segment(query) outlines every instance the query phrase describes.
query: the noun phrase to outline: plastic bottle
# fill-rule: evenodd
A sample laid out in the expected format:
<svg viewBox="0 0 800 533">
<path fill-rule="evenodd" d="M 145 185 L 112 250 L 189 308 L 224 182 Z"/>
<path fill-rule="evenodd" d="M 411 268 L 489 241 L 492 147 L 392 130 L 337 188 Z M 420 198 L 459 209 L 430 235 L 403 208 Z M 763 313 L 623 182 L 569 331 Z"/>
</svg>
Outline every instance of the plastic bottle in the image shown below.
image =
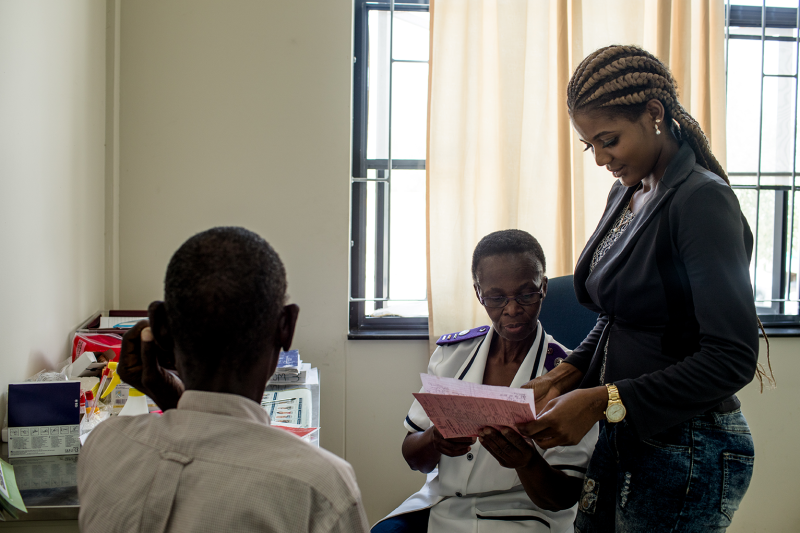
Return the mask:
<svg viewBox="0 0 800 533">
<path fill-rule="evenodd" d="M 148 414 L 149 412 L 146 395 L 132 387 L 129 390 L 128 398 L 124 406 L 118 416 L 137 416 L 143 414 Z"/>
</svg>

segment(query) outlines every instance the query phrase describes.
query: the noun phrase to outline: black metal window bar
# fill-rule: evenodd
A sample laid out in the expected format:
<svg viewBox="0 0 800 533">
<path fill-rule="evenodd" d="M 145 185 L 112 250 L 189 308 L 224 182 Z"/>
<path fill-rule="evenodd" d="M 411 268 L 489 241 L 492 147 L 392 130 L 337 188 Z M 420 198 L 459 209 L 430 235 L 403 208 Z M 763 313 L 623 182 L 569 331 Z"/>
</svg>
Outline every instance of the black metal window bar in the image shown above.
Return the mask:
<svg viewBox="0 0 800 533">
<path fill-rule="evenodd" d="M 760 6 L 731 5 L 730 1 L 726 1 L 725 49 L 728 102 L 728 172 L 731 183 L 754 233 L 755 243 L 751 272 L 757 310 L 763 323 L 773 335 L 800 333 L 798 270 L 797 187 L 798 58 L 800 54 L 800 7 L 773 7 L 763 0 Z M 758 119 L 757 137 L 754 129 L 746 126 Z M 765 99 L 765 87 L 769 94 Z M 751 84 L 749 89 L 741 86 Z"/>
<path fill-rule="evenodd" d="M 399 159 L 392 156 L 393 79 L 396 65 L 400 63 L 428 63 L 427 59 L 396 59 L 394 54 L 395 12 L 429 12 L 429 0 L 407 0 L 401 3 L 393 0 L 374 1 L 356 0 L 354 4 L 353 129 L 351 195 L 351 238 L 349 316 L 349 338 L 395 339 L 428 338 L 428 316 L 380 316 L 379 310 L 389 310 L 384 307 L 399 302 L 416 302 L 427 309 L 427 297 L 414 299 L 391 297 L 391 217 L 393 180 L 403 179 L 392 171 L 413 170 L 425 170 L 425 159 Z M 388 95 L 384 89 L 380 97 L 384 99 L 382 109 L 370 109 L 370 67 L 388 71 Z M 388 12 L 388 22 L 378 35 L 370 35 L 370 13 Z M 385 128 L 378 132 L 369 132 L 369 113 L 384 113 Z M 381 39 L 388 44 L 388 51 L 370 59 L 370 38 Z M 381 149 L 368 152 L 368 139 L 380 138 Z M 424 255 L 414 259 L 425 265 Z"/>
</svg>

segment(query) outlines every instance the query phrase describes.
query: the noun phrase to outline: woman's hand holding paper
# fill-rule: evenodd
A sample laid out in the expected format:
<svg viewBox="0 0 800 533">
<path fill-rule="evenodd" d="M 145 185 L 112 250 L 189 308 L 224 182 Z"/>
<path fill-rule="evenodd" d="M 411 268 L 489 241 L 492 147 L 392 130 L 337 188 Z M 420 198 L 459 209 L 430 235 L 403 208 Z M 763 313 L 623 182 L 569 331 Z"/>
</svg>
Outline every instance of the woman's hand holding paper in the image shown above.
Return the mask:
<svg viewBox="0 0 800 533">
<path fill-rule="evenodd" d="M 608 394 L 605 387 L 596 387 L 591 389 L 579 389 L 557 397 L 549 401 L 536 420 L 528 423 L 519 424 L 517 428 L 523 435 L 531 437 L 541 448 L 546 449 L 562 446 L 568 446 L 578 444 L 599 419 L 603 419 L 605 410 L 608 400 Z"/>
<path fill-rule="evenodd" d="M 443 437 L 437 428 L 434 426 L 430 428 L 433 447 L 440 454 L 450 457 L 457 457 L 465 455 L 470 451 L 471 447 L 477 441 L 476 437 L 464 437 L 447 439 Z"/>
<path fill-rule="evenodd" d="M 499 430 L 491 427 L 484 427 L 479 434 L 479 439 L 481 444 L 498 462 L 502 466 L 506 468 L 518 469 L 529 465 L 534 456 L 538 456 L 538 451 L 513 429 L 506 427 Z"/>
</svg>

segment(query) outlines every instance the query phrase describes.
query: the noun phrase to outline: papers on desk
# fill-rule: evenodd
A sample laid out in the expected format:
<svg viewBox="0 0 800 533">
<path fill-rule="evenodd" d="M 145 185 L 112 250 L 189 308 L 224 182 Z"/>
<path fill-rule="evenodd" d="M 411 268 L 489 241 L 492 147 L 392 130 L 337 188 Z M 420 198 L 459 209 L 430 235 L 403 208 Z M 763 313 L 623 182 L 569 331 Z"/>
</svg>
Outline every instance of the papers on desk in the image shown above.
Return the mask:
<svg viewBox="0 0 800 533">
<path fill-rule="evenodd" d="M 262 400 L 261 405 L 269 415 L 272 422 L 277 425 L 282 425 L 299 428 L 311 428 L 312 394 L 309 389 L 291 389 L 282 391 L 265 391 Z"/>
<path fill-rule="evenodd" d="M 301 363 L 297 367 L 289 370 L 280 369 L 271 376 L 269 380 L 269 384 L 299 384 L 306 383 L 311 367 L 310 363 Z"/>
<path fill-rule="evenodd" d="M 106 329 L 112 328 L 121 329 L 130 329 L 137 323 L 142 320 L 146 320 L 148 318 L 143 316 L 133 317 L 101 316 L 100 319 L 99 329 Z"/>
<path fill-rule="evenodd" d="M 269 384 L 299 384 L 306 383 L 311 369 L 311 364 L 303 362 L 299 355 L 298 350 L 281 351 L 276 371 L 270 378 Z"/>
<path fill-rule="evenodd" d="M 272 425 L 291 432 L 315 446 L 319 447 L 320 381 L 318 368 L 314 368 L 308 363 L 303 363 L 296 349 L 286 352 L 281 352 L 277 370 L 267 384 L 262 401 L 262 407 L 270 416 Z"/>
<path fill-rule="evenodd" d="M 275 424 L 273 427 L 279 428 L 296 436 L 302 440 L 318 447 L 319 435 L 319 428 L 314 427 L 302 428 Z"/>
<path fill-rule="evenodd" d="M 13 519 L 18 519 L 17 510 L 28 513 L 25 506 L 16 483 L 14 468 L 8 463 L 0 459 L 0 520 L 4 520 L 3 511 L 7 512 Z"/>
<path fill-rule="evenodd" d="M 279 355 L 279 359 L 276 372 L 297 372 L 302 362 L 298 350 L 291 350 L 287 351 L 281 351 Z"/>
<path fill-rule="evenodd" d="M 498 428 L 505 426 L 515 428 L 516 424 L 533 421 L 536 417 L 533 390 L 493 386 L 471 383 L 451 378 L 442 378 L 421 373 L 425 393 L 414 393 L 414 397 L 419 401 L 431 421 L 445 438 L 471 437 L 477 436 L 480 429 L 487 426 Z"/>
</svg>

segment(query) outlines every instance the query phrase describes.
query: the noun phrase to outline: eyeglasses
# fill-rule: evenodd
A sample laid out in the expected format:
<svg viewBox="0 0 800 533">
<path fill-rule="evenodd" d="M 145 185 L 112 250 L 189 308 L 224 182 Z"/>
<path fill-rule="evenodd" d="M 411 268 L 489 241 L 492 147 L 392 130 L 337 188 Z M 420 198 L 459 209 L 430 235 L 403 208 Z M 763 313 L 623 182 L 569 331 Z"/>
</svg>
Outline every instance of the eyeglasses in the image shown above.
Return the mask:
<svg viewBox="0 0 800 533">
<path fill-rule="evenodd" d="M 519 305 L 526 306 L 533 305 L 540 302 L 544 296 L 542 289 L 537 292 L 533 292 L 512 297 L 501 296 L 491 297 L 480 297 L 480 301 L 482 305 L 488 308 L 503 308 L 512 300 L 516 301 Z"/>
</svg>

